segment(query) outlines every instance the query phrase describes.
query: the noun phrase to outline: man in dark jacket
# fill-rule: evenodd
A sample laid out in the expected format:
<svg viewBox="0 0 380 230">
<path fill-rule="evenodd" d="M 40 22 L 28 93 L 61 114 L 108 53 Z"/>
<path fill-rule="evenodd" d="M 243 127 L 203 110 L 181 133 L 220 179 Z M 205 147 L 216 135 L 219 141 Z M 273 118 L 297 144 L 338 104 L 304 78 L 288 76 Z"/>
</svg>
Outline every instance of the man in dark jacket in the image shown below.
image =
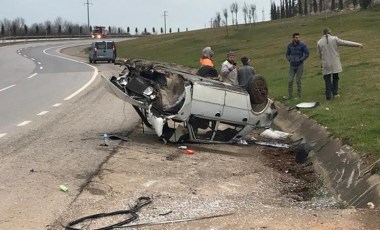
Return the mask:
<svg viewBox="0 0 380 230">
<path fill-rule="evenodd" d="M 238 80 L 239 86 L 243 87 L 243 88 L 247 89 L 249 82 L 253 80 L 254 76 L 256 73 L 255 68 L 248 63 L 250 63 L 250 59 L 248 57 L 244 56 L 241 59 L 243 66 L 239 67 L 238 70 Z"/>
<path fill-rule="evenodd" d="M 290 64 L 288 80 L 288 96 L 283 98 L 287 99 L 291 99 L 293 95 L 293 84 L 294 78 L 296 75 L 297 89 L 297 96 L 300 97 L 302 92 L 301 79 L 303 72 L 303 62 L 308 58 L 309 54 L 308 48 L 307 48 L 306 44 L 302 43 L 300 40 L 300 34 L 298 33 L 294 33 L 292 42 L 287 46 L 286 57 Z"/>
</svg>

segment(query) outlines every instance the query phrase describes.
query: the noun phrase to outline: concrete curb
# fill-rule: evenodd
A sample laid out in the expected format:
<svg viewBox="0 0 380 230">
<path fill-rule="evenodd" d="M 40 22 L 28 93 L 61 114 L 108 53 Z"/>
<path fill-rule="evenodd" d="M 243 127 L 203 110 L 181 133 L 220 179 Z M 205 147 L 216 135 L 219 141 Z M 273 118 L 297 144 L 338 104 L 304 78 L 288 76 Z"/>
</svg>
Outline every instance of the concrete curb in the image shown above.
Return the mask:
<svg viewBox="0 0 380 230">
<path fill-rule="evenodd" d="M 336 196 L 339 199 L 349 206 L 354 206 L 360 208 L 367 207 L 367 202 L 372 202 L 376 207 L 380 207 L 380 175 L 376 174 L 371 174 L 370 171 L 373 165 L 365 165 L 356 151 L 347 145 L 343 145 L 339 139 L 332 136 L 325 128 L 321 126 L 315 121 L 309 118 L 305 115 L 297 111 L 288 111 L 283 104 L 277 102 L 275 103 L 279 113 L 274 122 L 279 127 L 285 132 L 292 133 L 294 139 L 304 138 L 305 141 L 313 146 L 312 156 L 311 159 L 317 172 L 322 176 L 325 184 Z"/>
</svg>

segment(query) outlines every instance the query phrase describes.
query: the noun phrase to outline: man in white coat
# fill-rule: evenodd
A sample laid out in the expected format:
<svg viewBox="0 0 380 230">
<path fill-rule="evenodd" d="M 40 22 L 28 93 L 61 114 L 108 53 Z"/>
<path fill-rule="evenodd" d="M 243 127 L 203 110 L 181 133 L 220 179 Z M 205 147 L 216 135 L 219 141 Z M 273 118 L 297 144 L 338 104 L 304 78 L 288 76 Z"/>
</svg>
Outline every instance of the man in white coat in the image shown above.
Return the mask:
<svg viewBox="0 0 380 230">
<path fill-rule="evenodd" d="M 326 99 L 330 100 L 334 97 L 339 97 L 338 91 L 339 73 L 342 72 L 342 69 L 338 47 L 338 46 L 363 47 L 362 43 L 358 43 L 340 39 L 336 36 L 331 35 L 331 30 L 327 28 L 323 30 L 323 36 L 317 43 L 317 48 L 321 61 L 322 72 L 325 82 L 325 89 Z"/>
<path fill-rule="evenodd" d="M 235 60 L 235 54 L 233 51 L 229 51 L 227 54 L 227 58 L 222 64 L 222 66 L 220 76 L 220 80 L 223 82 L 229 83 L 233 85 L 238 85 L 237 72 L 237 70 Z"/>
</svg>

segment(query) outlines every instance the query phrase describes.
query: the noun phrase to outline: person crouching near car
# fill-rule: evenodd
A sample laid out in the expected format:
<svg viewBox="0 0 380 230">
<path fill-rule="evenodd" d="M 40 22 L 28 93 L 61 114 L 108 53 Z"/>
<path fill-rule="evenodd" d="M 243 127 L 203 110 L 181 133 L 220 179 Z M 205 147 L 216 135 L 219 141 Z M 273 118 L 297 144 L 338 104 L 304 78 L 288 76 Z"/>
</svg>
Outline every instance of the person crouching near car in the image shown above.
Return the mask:
<svg viewBox="0 0 380 230">
<path fill-rule="evenodd" d="M 212 49 L 210 48 L 212 47 L 205 47 L 202 51 L 202 58 L 201 56 L 200 61 L 201 67 L 206 66 L 215 67 L 213 62 L 212 57 L 214 53 Z"/>
<path fill-rule="evenodd" d="M 220 76 L 220 80 L 223 82 L 229 83 L 233 85 L 239 85 L 237 77 L 237 70 L 235 60 L 235 53 L 231 51 L 230 50 L 227 54 L 227 58 L 222 64 Z"/>
</svg>

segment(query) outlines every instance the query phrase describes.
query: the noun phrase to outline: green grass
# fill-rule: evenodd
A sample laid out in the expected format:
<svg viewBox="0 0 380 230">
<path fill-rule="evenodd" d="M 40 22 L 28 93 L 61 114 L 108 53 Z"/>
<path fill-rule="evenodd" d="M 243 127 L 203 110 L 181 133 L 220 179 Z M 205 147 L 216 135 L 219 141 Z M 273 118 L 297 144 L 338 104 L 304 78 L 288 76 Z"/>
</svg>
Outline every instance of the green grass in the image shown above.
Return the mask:
<svg viewBox="0 0 380 230">
<path fill-rule="evenodd" d="M 214 58 L 218 71 L 225 58 L 226 52 L 233 49 L 236 53 L 238 61 L 242 55 L 248 56 L 259 74 L 265 76 L 268 81 L 271 97 L 279 101 L 287 92 L 287 82 L 288 64 L 284 55 L 286 46 L 291 40 L 292 32 L 301 32 L 301 38 L 308 46 L 310 50 L 310 57 L 306 60 L 303 78 L 303 96 L 302 101 L 319 101 L 321 106 L 312 110 L 303 110 L 306 114 L 328 128 L 335 136 L 341 138 L 364 155 L 370 155 L 376 158 L 380 158 L 380 9 L 375 9 L 370 11 L 364 11 L 330 14 L 323 14 L 310 17 L 295 18 L 249 25 L 240 25 L 238 30 L 233 26 L 228 27 L 229 36 L 227 36 L 225 28 L 215 29 L 209 29 L 164 35 L 147 37 L 120 43 L 118 53 L 119 57 L 128 58 L 138 58 L 179 64 L 195 68 L 199 68 L 199 59 L 203 48 L 210 45 L 215 53 Z M 364 49 L 345 47 L 340 47 L 341 60 L 343 67 L 343 71 L 340 75 L 340 91 L 341 97 L 332 101 L 326 101 L 324 97 L 324 82 L 320 70 L 320 63 L 316 49 L 316 43 L 322 36 L 322 29 L 327 26 L 332 29 L 332 33 L 343 39 L 364 43 Z M 290 101 L 288 105 L 293 105 L 298 102 Z"/>
</svg>

